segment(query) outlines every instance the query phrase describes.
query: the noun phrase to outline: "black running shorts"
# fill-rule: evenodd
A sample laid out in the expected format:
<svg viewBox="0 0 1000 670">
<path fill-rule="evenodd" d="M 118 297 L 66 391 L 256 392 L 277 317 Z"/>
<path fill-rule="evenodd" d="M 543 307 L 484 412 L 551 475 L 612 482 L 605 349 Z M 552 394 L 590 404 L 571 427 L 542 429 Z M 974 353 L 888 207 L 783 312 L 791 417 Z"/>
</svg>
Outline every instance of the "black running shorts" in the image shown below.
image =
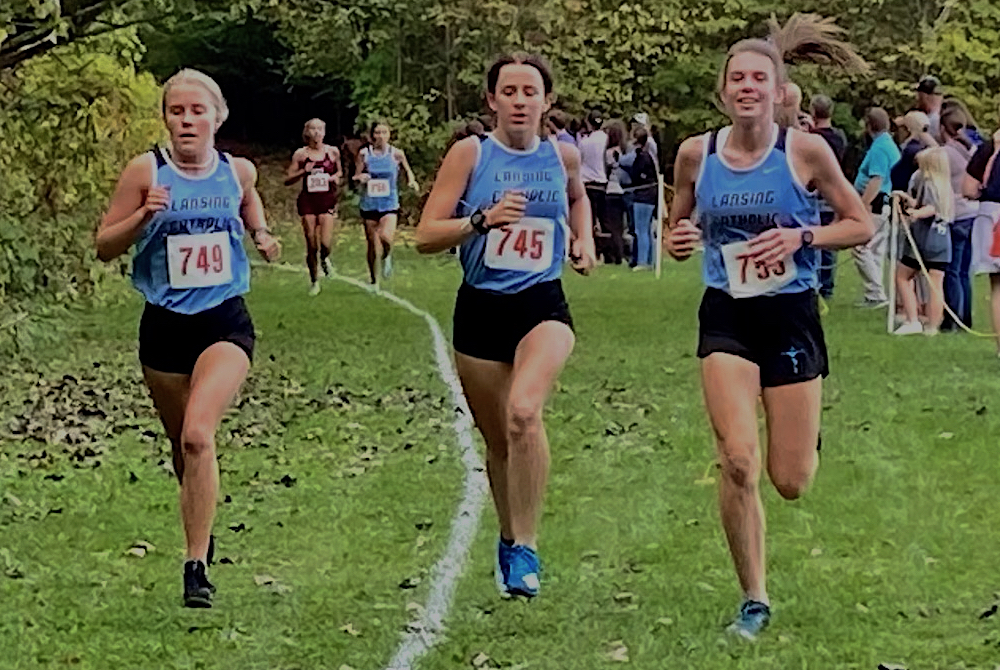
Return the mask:
<svg viewBox="0 0 1000 670">
<path fill-rule="evenodd" d="M 191 374 L 200 355 L 213 344 L 220 342 L 230 342 L 242 348 L 252 362 L 255 339 L 253 324 L 242 297 L 237 295 L 208 310 L 192 315 L 178 313 L 147 303 L 141 318 L 139 329 L 139 357 L 142 365 L 161 372 L 184 374 Z"/>
<path fill-rule="evenodd" d="M 573 321 L 559 279 L 536 284 L 514 294 L 503 294 L 475 288 L 465 283 L 459 289 L 455 306 L 453 332 L 453 346 L 458 353 L 481 359 L 509 363 L 513 363 L 516 349 L 522 339 L 538 325 L 546 321 L 555 321 L 563 323 L 573 329 Z"/>
<path fill-rule="evenodd" d="M 702 359 L 713 353 L 728 353 L 745 359 L 759 366 L 761 387 L 773 387 L 808 381 L 829 374 L 827 351 L 819 314 L 817 294 L 812 291 L 737 299 L 719 289 L 707 288 L 699 310 L 699 342 L 697 356 Z"/>
</svg>

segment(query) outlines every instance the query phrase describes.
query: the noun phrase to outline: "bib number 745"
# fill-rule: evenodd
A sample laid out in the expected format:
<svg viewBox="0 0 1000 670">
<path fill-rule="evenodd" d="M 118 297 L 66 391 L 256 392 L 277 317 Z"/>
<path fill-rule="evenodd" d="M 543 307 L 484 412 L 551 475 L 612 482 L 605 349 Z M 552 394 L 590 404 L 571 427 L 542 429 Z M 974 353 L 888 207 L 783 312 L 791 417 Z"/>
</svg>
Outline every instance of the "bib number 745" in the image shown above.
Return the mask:
<svg viewBox="0 0 1000 670">
<path fill-rule="evenodd" d="M 555 222 L 549 219 L 526 217 L 501 229 L 492 229 L 487 236 L 484 262 L 488 268 L 496 269 L 535 272 L 543 272 L 551 266 L 554 248 Z"/>
</svg>

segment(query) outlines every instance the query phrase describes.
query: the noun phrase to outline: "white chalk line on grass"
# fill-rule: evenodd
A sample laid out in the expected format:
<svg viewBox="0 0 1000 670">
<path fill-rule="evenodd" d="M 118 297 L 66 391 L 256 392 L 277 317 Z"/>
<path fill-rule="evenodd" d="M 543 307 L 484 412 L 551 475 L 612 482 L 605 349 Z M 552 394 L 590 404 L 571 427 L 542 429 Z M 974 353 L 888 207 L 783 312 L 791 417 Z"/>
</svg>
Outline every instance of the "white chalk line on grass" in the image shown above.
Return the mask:
<svg viewBox="0 0 1000 670">
<path fill-rule="evenodd" d="M 484 467 L 473 440 L 471 415 L 457 374 L 453 367 L 444 335 L 435 317 L 406 300 L 386 291 L 373 292 L 372 285 L 335 273 L 330 278 L 350 284 L 394 303 L 425 320 L 431 331 L 436 362 L 441 377 L 450 390 L 455 411 L 454 427 L 464 471 L 464 482 L 462 498 L 451 524 L 450 537 L 444 554 L 432 569 L 429 594 L 425 606 L 418 617 L 411 621 L 400 645 L 385 670 L 408 670 L 438 642 L 443 633 L 444 621 L 450 609 L 458 581 L 464 570 L 465 563 L 479 525 L 479 520 L 488 490 Z M 306 269 L 286 264 L 272 264 L 273 268 L 302 273 Z"/>
</svg>

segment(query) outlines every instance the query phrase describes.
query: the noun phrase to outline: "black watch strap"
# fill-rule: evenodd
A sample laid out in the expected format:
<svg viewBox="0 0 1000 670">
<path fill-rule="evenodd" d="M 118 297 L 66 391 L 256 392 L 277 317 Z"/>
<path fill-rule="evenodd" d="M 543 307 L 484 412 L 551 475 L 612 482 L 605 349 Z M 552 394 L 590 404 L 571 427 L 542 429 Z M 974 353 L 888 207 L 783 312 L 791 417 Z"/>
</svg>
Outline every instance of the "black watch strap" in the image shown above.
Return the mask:
<svg viewBox="0 0 1000 670">
<path fill-rule="evenodd" d="M 807 249 L 812 248 L 814 236 L 811 230 L 806 229 L 802 231 L 801 237 L 801 241 L 802 247 Z"/>
<path fill-rule="evenodd" d="M 470 215 L 470 222 L 474 230 L 478 233 L 484 235 L 488 233 L 488 228 L 486 224 L 486 218 L 485 213 L 481 210 L 477 210 Z"/>
</svg>

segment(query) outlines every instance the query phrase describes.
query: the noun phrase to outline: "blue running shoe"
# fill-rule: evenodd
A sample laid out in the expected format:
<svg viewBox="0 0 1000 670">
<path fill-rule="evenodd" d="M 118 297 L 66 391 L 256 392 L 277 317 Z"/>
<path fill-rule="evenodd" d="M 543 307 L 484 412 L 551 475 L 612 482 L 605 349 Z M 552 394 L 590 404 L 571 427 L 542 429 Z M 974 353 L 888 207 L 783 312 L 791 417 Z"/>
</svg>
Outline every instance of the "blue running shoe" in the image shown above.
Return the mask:
<svg viewBox="0 0 1000 670">
<path fill-rule="evenodd" d="M 739 615 L 727 629 L 730 633 L 738 635 L 747 640 L 753 641 L 768 625 L 770 620 L 770 610 L 768 605 L 757 601 L 747 600 L 741 605 Z"/>
<path fill-rule="evenodd" d="M 501 538 L 497 546 L 497 561 L 495 567 L 495 576 L 497 588 L 502 597 L 509 597 L 507 582 L 510 572 L 510 567 L 511 559 L 514 547 L 505 543 Z"/>
<path fill-rule="evenodd" d="M 539 591 L 539 560 L 536 552 L 529 547 L 522 545 L 516 545 L 510 548 L 510 564 L 506 584 L 508 592 L 511 596 L 518 595 L 529 598 L 537 596 Z"/>
</svg>

